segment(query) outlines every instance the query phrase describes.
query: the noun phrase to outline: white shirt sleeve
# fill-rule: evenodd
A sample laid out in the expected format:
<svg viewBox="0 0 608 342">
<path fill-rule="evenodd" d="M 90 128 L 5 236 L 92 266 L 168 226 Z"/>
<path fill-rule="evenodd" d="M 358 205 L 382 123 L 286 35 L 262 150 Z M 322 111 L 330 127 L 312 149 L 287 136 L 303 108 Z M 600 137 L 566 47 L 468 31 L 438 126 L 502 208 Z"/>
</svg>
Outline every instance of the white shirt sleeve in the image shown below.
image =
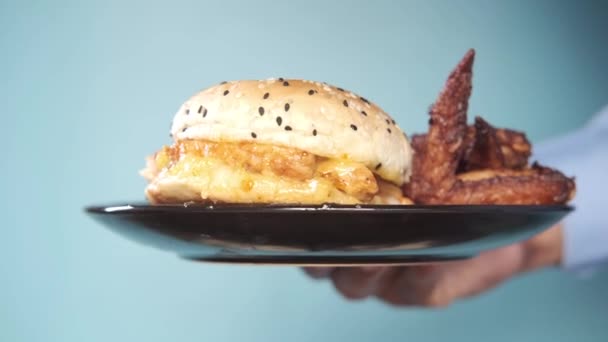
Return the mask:
<svg viewBox="0 0 608 342">
<path fill-rule="evenodd" d="M 576 193 L 572 204 L 576 209 L 564 221 L 564 250 L 563 265 L 564 269 L 584 272 L 593 270 L 602 265 L 608 266 L 608 105 L 596 116 L 582 128 L 570 134 L 544 142 L 533 148 L 534 152 L 533 160 L 537 160 L 540 164 L 558 169 L 568 176 L 574 176 L 576 183 Z"/>
</svg>

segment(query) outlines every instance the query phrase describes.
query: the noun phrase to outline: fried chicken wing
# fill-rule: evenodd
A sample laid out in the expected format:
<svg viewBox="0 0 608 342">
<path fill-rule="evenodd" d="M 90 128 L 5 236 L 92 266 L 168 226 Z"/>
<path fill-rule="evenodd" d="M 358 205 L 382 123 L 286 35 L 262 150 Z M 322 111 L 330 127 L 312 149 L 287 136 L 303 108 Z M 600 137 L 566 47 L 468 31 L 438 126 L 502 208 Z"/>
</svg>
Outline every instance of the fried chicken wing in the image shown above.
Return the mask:
<svg viewBox="0 0 608 342">
<path fill-rule="evenodd" d="M 575 187 L 574 180 L 553 169 L 534 164 L 532 167 L 521 170 L 492 170 L 474 171 L 459 175 L 454 187 L 442 200 L 441 204 L 486 204 L 509 205 L 545 205 L 565 203 L 572 199 L 575 193 Z"/>
<path fill-rule="evenodd" d="M 481 169 L 521 169 L 528 166 L 528 160 L 531 154 L 531 145 L 524 133 L 513 130 L 501 128 L 496 128 L 480 117 L 475 117 L 475 125 L 468 125 L 464 140 L 464 144 L 462 156 L 456 173 L 466 172 Z M 423 146 L 426 142 L 427 134 L 412 135 L 412 144 L 415 151 L 421 151 Z M 422 158 L 422 151 L 414 157 Z"/>
<path fill-rule="evenodd" d="M 526 167 L 528 164 L 528 160 L 531 154 L 532 146 L 525 134 L 514 130 L 499 128 L 495 132 L 503 156 L 506 168 L 513 169 L 518 169 Z"/>
<path fill-rule="evenodd" d="M 475 54 L 474 50 L 469 50 L 462 60 L 449 76 L 443 90 L 430 110 L 430 128 L 426 139 L 416 152 L 419 156 L 414 159 L 412 176 L 412 180 L 406 187 L 406 192 L 415 197 L 428 197 L 440 199 L 444 196 L 443 192 L 448 191 L 452 188 L 456 180 L 455 176 L 462 154 L 466 129 L 466 114 L 468 106 L 468 100 L 471 94 L 472 68 Z"/>
<path fill-rule="evenodd" d="M 525 204 L 534 205 L 563 204 L 572 199 L 575 193 L 575 184 L 573 179 L 556 170 L 535 163 L 531 166 L 527 166 L 531 150 L 531 145 L 523 133 L 506 129 L 497 129 L 481 118 L 476 117 L 474 126 L 466 126 L 468 101 L 471 91 L 472 66 L 474 53 L 471 49 L 448 78 L 444 90 L 432 108 L 428 134 L 412 136 L 412 145 L 415 150 L 411 182 L 404 187 L 404 193 L 419 204 Z"/>
<path fill-rule="evenodd" d="M 495 129 L 488 123 L 480 117 L 476 117 L 474 125 L 474 141 L 470 150 L 466 152 L 470 154 L 461 160 L 461 170 L 465 171 L 488 168 L 491 169 L 500 169 L 505 167 L 505 160 Z"/>
</svg>

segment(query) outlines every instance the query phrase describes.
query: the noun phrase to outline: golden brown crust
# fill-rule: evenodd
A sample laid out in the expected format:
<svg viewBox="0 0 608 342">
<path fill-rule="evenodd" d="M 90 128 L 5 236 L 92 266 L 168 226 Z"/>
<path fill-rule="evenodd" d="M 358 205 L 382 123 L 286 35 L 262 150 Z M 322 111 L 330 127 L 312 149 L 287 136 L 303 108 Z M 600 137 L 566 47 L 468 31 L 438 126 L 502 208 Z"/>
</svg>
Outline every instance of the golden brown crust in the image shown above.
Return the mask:
<svg viewBox="0 0 608 342">
<path fill-rule="evenodd" d="M 509 204 L 520 205 L 541 205 L 562 204 L 567 202 L 573 198 L 575 191 L 574 180 L 555 170 L 535 164 L 530 168 L 523 170 L 486 170 L 478 172 L 474 176 L 465 174 L 460 175 L 453 189 L 442 198 L 442 204 L 490 204 L 505 205 Z"/>
<path fill-rule="evenodd" d="M 531 147 L 524 134 L 510 130 L 494 128 L 484 120 L 478 117 L 472 127 L 466 127 L 466 105 L 470 92 L 470 83 L 472 56 L 470 51 L 453 72 L 431 113 L 429 134 L 411 137 L 414 152 L 412 181 L 404 187 L 405 194 L 420 204 L 496 204 L 500 205 L 513 204 L 545 205 L 566 203 L 573 198 L 575 191 L 574 179 L 566 177 L 562 172 L 535 164 L 527 168 Z"/>
<path fill-rule="evenodd" d="M 525 168 L 528 164 L 528 159 L 531 154 L 531 145 L 524 133 L 502 128 L 495 128 L 482 118 L 477 115 L 474 125 L 469 126 L 466 138 L 465 151 L 458 172 L 464 172 L 477 169 L 498 169 L 502 168 L 513 169 L 518 169 Z"/>
<path fill-rule="evenodd" d="M 343 162 L 338 160 L 332 160 L 319 164 L 316 171 L 323 177 L 331 181 L 334 186 L 339 190 L 345 193 L 355 197 L 364 202 L 370 201 L 378 192 L 378 184 L 372 172 L 366 167 L 362 167 L 356 164 Z"/>
<path fill-rule="evenodd" d="M 181 156 L 189 154 L 200 157 L 211 157 L 220 159 L 230 166 L 234 166 L 243 167 L 250 172 L 265 174 L 271 173 L 278 176 L 282 176 L 299 180 L 311 179 L 314 174 L 318 158 L 313 154 L 293 148 L 246 142 L 237 142 L 233 143 L 225 142 L 220 143 L 201 140 L 183 140 L 179 141 L 169 148 L 172 161 L 177 161 Z"/>
<path fill-rule="evenodd" d="M 435 197 L 439 199 L 443 197 L 443 192 L 452 188 L 456 180 L 454 176 L 463 152 L 465 131 L 466 131 L 466 115 L 468 103 L 472 88 L 472 67 L 474 59 L 474 51 L 470 49 L 450 75 L 443 90 L 432 107 L 430 113 L 430 127 L 425 143 L 414 155 L 418 154 L 422 157 L 414 157 L 413 164 L 412 180 L 405 187 L 411 198 L 422 197 Z"/>
<path fill-rule="evenodd" d="M 529 158 L 531 154 L 531 145 L 524 133 L 513 130 L 501 128 L 496 128 L 480 117 L 476 117 L 474 125 L 468 125 L 464 140 L 464 144 L 462 156 L 457 171 L 458 173 L 484 169 L 497 169 L 501 168 L 512 169 L 521 169 L 527 167 Z M 424 158 L 424 149 L 422 148 L 426 141 L 427 134 L 420 134 L 412 136 L 411 142 L 414 150 L 416 152 L 414 158 Z"/>
<path fill-rule="evenodd" d="M 471 149 L 468 159 L 462 158 L 468 162 L 463 166 L 464 170 L 471 170 L 487 168 L 494 169 L 499 169 L 505 167 L 505 160 L 496 134 L 496 130 L 491 127 L 486 121 L 479 117 L 477 117 L 474 124 L 475 132 L 475 139 Z"/>
<path fill-rule="evenodd" d="M 370 202 L 371 204 L 394 205 L 413 205 L 414 203 L 409 197 L 405 197 L 400 187 L 382 180 L 383 179 L 377 179 L 379 191 L 372 199 Z"/>
<path fill-rule="evenodd" d="M 365 165 L 345 159 L 327 159 L 293 148 L 246 142 L 224 142 L 220 143 L 201 140 L 182 140 L 169 147 L 164 147 L 153 157 L 149 159 L 148 166 L 144 172 L 150 184 L 145 192 L 152 203 L 204 202 L 211 202 L 302 203 L 320 203 L 325 201 L 340 203 L 378 203 L 407 204 L 412 202 L 404 199 L 399 187 L 384 182 L 381 188 L 377 178 Z"/>
<path fill-rule="evenodd" d="M 504 167 L 512 169 L 517 169 L 526 167 L 528 165 L 528 161 L 531 154 L 531 144 L 524 133 L 513 130 L 501 128 L 502 129 L 496 129 L 496 136 L 500 145 L 501 151 L 503 155 L 505 164 Z"/>
</svg>

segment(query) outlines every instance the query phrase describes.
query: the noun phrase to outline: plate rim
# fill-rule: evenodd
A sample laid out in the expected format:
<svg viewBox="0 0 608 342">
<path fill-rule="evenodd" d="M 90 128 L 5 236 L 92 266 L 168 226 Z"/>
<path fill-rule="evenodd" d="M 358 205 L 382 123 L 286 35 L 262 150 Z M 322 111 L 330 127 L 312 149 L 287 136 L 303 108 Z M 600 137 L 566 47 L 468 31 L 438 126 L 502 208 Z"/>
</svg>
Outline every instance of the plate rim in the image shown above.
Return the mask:
<svg viewBox="0 0 608 342">
<path fill-rule="evenodd" d="M 471 257 L 499 242 L 475 241 L 486 236 L 500 236 L 493 233 L 473 233 L 474 239 L 458 240 L 441 238 L 442 244 L 417 247 L 413 249 L 404 247 L 402 251 L 390 249 L 386 250 L 387 254 L 378 253 L 378 248 L 385 249 L 382 245 L 365 245 L 364 249 L 344 249 L 345 245 L 356 246 L 362 241 L 355 239 L 345 244 L 329 244 L 333 259 L 329 260 L 327 254 L 314 256 L 311 252 L 327 250 L 327 240 L 324 248 L 316 247 L 306 252 L 311 257 L 299 258 L 301 246 L 275 239 L 265 245 L 287 247 L 295 250 L 261 249 L 257 252 L 238 245 L 215 246 L 209 241 L 199 241 L 201 232 L 208 233 L 196 229 L 173 227 L 159 227 L 145 223 L 163 217 L 193 221 L 222 219 L 226 217 L 244 215 L 236 220 L 257 220 L 262 218 L 285 223 L 284 219 L 305 218 L 318 222 L 330 222 L 348 217 L 356 221 L 366 215 L 381 219 L 398 220 L 410 217 L 429 218 L 437 214 L 439 220 L 444 215 L 498 215 L 518 217 L 535 216 L 539 217 L 565 216 L 575 209 L 572 205 L 372 205 L 291 205 L 287 204 L 257 205 L 230 204 L 226 205 L 187 205 L 179 204 L 153 205 L 146 202 L 130 202 L 133 204 L 118 204 L 89 206 L 84 208 L 93 219 L 103 222 L 124 237 L 129 237 L 140 244 L 148 245 L 174 254 L 183 259 L 194 261 L 220 264 L 309 265 L 357 265 L 372 264 L 385 265 L 391 262 L 389 256 L 398 255 L 409 260 L 402 260 L 393 264 L 419 264 L 423 262 L 447 262 L 446 255 L 456 260 Z M 513 239 L 524 234 L 529 234 L 533 230 L 527 229 L 507 234 L 500 239 Z M 124 225 L 111 223 L 115 221 L 136 221 L 136 230 L 129 224 L 126 231 Z M 191 247 L 175 244 L 174 239 L 188 243 L 195 243 Z M 138 235 L 140 231 L 153 232 L 152 240 L 146 234 Z M 402 236 L 395 241 L 404 241 L 407 245 L 409 238 Z M 277 257 L 289 258 L 289 262 L 276 260 Z M 219 238 L 231 243 L 233 239 L 225 239 L 220 233 Z M 317 246 L 322 246 L 324 242 L 311 242 Z M 371 260 L 364 253 L 375 255 Z M 161 240 L 155 240 L 155 236 L 162 236 Z M 368 229 L 364 227 L 361 234 L 365 233 Z M 260 255 L 269 257 L 261 260 Z M 211 239 L 218 239 L 211 234 Z M 238 253 L 233 255 L 233 248 Z M 496 246 L 506 245 L 502 242 Z M 184 231 L 186 239 L 182 239 Z M 369 246 L 377 252 L 369 250 Z M 253 241 L 254 245 L 261 242 Z M 191 235 L 196 237 L 190 240 Z"/>
<path fill-rule="evenodd" d="M 523 205 L 519 204 L 499 205 L 394 205 L 388 204 L 384 205 L 372 204 L 352 205 L 330 204 L 315 204 L 311 205 L 291 204 L 210 204 L 206 205 L 200 204 L 166 204 L 132 203 L 126 202 L 122 204 L 102 204 L 85 206 L 84 211 L 90 214 L 104 214 L 108 215 L 160 213 L 250 213 L 254 214 L 263 213 L 284 213 L 307 212 L 320 214 L 325 213 L 367 213 L 411 213 L 415 212 L 438 213 L 480 213 L 503 212 L 507 211 L 514 212 L 570 212 L 575 210 L 574 206 L 570 204 L 540 205 Z"/>
</svg>

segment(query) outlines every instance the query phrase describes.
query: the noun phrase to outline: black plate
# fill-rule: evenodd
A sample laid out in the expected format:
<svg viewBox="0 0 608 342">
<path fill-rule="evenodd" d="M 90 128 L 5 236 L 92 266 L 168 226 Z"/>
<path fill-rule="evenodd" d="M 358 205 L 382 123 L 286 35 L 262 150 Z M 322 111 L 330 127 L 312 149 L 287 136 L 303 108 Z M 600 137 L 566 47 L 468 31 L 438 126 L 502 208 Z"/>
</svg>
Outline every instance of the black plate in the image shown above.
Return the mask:
<svg viewBox="0 0 608 342">
<path fill-rule="evenodd" d="M 175 253 L 184 258 L 204 261 L 248 263 L 308 265 L 383 264 L 403 264 L 455 260 L 472 257 L 483 251 L 526 239 L 552 226 L 574 209 L 569 206 L 356 206 L 325 205 L 315 206 L 293 206 L 281 205 L 263 206 L 235 205 L 205 206 L 163 205 L 159 206 L 139 205 L 99 206 L 85 208 L 88 213 L 114 231 L 137 242 Z"/>
</svg>

